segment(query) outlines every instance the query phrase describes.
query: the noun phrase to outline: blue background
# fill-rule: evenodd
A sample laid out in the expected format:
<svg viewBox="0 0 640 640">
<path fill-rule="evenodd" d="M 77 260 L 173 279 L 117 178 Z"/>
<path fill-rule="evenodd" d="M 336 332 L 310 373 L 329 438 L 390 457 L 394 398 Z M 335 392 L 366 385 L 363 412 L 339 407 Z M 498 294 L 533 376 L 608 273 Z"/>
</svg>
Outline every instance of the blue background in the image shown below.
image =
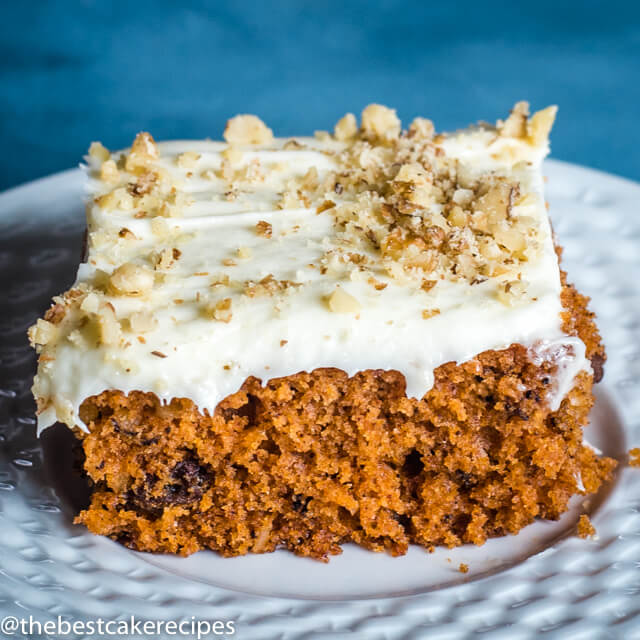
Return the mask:
<svg viewBox="0 0 640 640">
<path fill-rule="evenodd" d="M 0 189 L 76 165 L 91 140 L 99 139 L 112 149 L 127 145 L 138 130 L 147 129 L 157 138 L 220 137 L 226 119 L 238 112 L 258 113 L 279 135 L 310 134 L 314 129 L 329 128 L 345 111 L 359 112 L 368 102 L 377 101 L 396 107 L 405 124 L 417 114 L 433 118 L 439 130 L 459 127 L 477 119 L 496 120 L 518 99 L 528 99 L 536 109 L 555 102 L 561 107 L 552 140 L 553 156 L 635 178 L 640 178 L 639 122 L 640 104 L 640 10 L 632 0 L 601 2 L 449 2 L 279 1 L 249 2 L 161 1 L 3 2 L 0 11 Z"/>
</svg>

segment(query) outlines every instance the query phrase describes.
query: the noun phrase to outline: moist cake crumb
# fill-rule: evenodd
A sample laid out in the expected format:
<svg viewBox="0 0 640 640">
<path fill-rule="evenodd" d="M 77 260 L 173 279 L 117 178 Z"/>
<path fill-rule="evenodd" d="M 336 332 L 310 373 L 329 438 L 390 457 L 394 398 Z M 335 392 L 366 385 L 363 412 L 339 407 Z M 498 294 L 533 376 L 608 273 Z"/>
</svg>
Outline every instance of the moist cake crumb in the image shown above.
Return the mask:
<svg viewBox="0 0 640 640">
<path fill-rule="evenodd" d="M 596 530 L 589 518 L 586 514 L 582 514 L 579 519 L 577 527 L 577 533 L 580 538 L 584 539 L 592 537 L 596 534 Z"/>
</svg>

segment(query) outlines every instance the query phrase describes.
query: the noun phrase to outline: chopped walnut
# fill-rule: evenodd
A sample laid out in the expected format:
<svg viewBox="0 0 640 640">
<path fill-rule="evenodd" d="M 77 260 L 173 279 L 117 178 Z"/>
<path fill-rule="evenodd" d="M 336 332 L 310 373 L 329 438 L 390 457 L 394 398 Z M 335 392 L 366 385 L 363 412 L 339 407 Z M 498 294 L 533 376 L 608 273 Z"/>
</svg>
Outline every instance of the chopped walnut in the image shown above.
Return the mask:
<svg viewBox="0 0 640 640">
<path fill-rule="evenodd" d="M 489 188 L 487 192 L 476 200 L 473 206 L 475 212 L 480 212 L 484 215 L 477 217 L 480 231 L 490 231 L 490 226 L 507 219 L 510 214 L 513 190 L 514 186 L 504 181 L 501 181 Z"/>
<path fill-rule="evenodd" d="M 337 140 L 343 141 L 347 141 L 356 137 L 358 133 L 358 127 L 355 115 L 351 113 L 348 113 L 340 119 L 335 126 L 334 131 L 334 135 Z"/>
<path fill-rule="evenodd" d="M 88 293 L 82 301 L 80 305 L 80 309 L 86 313 L 90 314 L 93 313 L 97 313 L 100 307 L 101 302 L 99 296 L 95 293 Z"/>
<path fill-rule="evenodd" d="M 436 308 L 432 309 L 426 309 L 422 311 L 422 318 L 424 319 L 428 319 L 440 314 L 440 309 Z"/>
<path fill-rule="evenodd" d="M 166 248 L 164 249 L 154 256 L 155 260 L 155 269 L 160 270 L 166 270 L 171 269 L 180 258 L 181 254 L 180 250 L 174 247 L 175 248 Z"/>
<path fill-rule="evenodd" d="M 263 221 L 259 221 L 256 225 L 256 232 L 257 234 L 266 238 L 272 238 L 272 226 L 269 222 Z"/>
<path fill-rule="evenodd" d="M 386 107 L 378 104 L 371 104 L 364 109 L 362 113 L 361 124 L 362 131 L 365 136 L 375 139 L 389 140 L 398 137 L 401 125 L 395 110 Z"/>
<path fill-rule="evenodd" d="M 272 274 L 269 274 L 258 282 L 248 281 L 244 283 L 243 291 L 245 295 L 251 298 L 259 296 L 269 295 L 273 295 L 276 293 L 285 291 L 290 288 L 294 288 L 300 286 L 300 284 L 292 281 L 284 280 L 276 280 Z"/>
<path fill-rule="evenodd" d="M 129 262 L 121 265 L 111 274 L 109 281 L 110 288 L 116 295 L 137 296 L 148 294 L 152 289 L 154 284 L 154 276 L 152 271 L 146 267 Z"/>
<path fill-rule="evenodd" d="M 428 119 L 418 117 L 414 119 L 409 127 L 407 134 L 409 138 L 415 138 L 421 140 L 432 140 L 435 131 L 433 122 Z"/>
<path fill-rule="evenodd" d="M 210 308 L 210 313 L 213 319 L 226 323 L 230 322 L 232 318 L 232 313 L 231 309 L 232 305 L 232 301 L 231 298 L 225 298 L 218 301 Z"/>
<path fill-rule="evenodd" d="M 522 101 L 515 104 L 509 116 L 498 128 L 500 135 L 504 137 L 523 138 L 527 137 L 527 120 L 529 113 L 529 105 L 527 101 Z"/>
<path fill-rule="evenodd" d="M 150 313 L 141 311 L 143 312 L 134 312 L 129 317 L 129 325 L 132 332 L 138 334 L 146 333 L 153 330 L 158 325 L 157 319 Z"/>
<path fill-rule="evenodd" d="M 89 148 L 88 154 L 92 158 L 97 160 L 102 163 L 103 163 L 109 160 L 111 155 L 108 149 L 99 142 L 92 142 Z"/>
<path fill-rule="evenodd" d="M 44 313 L 44 319 L 49 322 L 53 323 L 55 325 L 59 324 L 64 318 L 66 312 L 65 309 L 65 305 L 60 302 L 56 302 Z"/>
<path fill-rule="evenodd" d="M 150 158 L 158 158 L 159 154 L 157 146 L 152 136 L 147 132 L 139 132 L 136 136 L 132 145 L 131 152 L 137 154 L 146 156 Z"/>
<path fill-rule="evenodd" d="M 99 332 L 100 343 L 107 346 L 115 346 L 119 344 L 121 337 L 121 327 L 119 322 L 116 317 L 115 311 L 113 307 L 110 303 L 103 303 L 100 307 L 96 316 Z"/>
<path fill-rule="evenodd" d="M 151 193 L 155 187 L 159 185 L 161 181 L 161 171 L 157 169 L 155 170 L 145 170 L 137 176 L 136 181 L 129 184 L 128 187 L 129 192 L 134 196 L 141 199 L 138 202 L 139 206 L 148 207 L 150 203 L 157 207 L 155 203 L 147 194 Z M 158 196 L 156 193 L 156 199 Z"/>
<path fill-rule="evenodd" d="M 361 310 L 361 306 L 357 299 L 340 287 L 337 287 L 327 298 L 327 303 L 330 310 L 335 313 L 356 313 Z"/>
<path fill-rule="evenodd" d="M 41 347 L 46 345 L 50 342 L 54 341 L 58 334 L 58 328 L 51 322 L 39 318 L 34 325 L 29 328 L 28 333 L 30 344 L 35 348 Z"/>
<path fill-rule="evenodd" d="M 290 188 L 283 192 L 281 198 L 276 205 L 279 209 L 286 209 L 305 208 L 310 206 L 310 201 L 301 189 Z"/>
<path fill-rule="evenodd" d="M 106 211 L 112 211 L 118 209 L 125 211 L 130 211 L 134 209 L 135 204 L 133 198 L 126 188 L 120 187 L 108 193 L 98 197 L 95 201 L 97 205 Z"/>
<path fill-rule="evenodd" d="M 531 145 L 538 146 L 546 144 L 556 116 L 557 110 L 557 106 L 550 106 L 533 114 L 527 124 L 527 138 Z"/>
<path fill-rule="evenodd" d="M 105 182 L 112 184 L 118 183 L 120 179 L 120 174 L 117 167 L 116 163 L 112 159 L 108 159 L 102 163 L 100 170 L 100 179 Z"/>
<path fill-rule="evenodd" d="M 396 192 L 410 203 L 423 208 L 427 208 L 434 203 L 434 197 L 432 184 L 430 176 L 419 163 L 411 163 L 400 166 L 400 169 L 393 182 Z"/>
<path fill-rule="evenodd" d="M 157 146 L 154 140 L 150 134 L 146 132 L 141 132 L 136 137 L 133 143 L 130 151 L 125 160 L 125 166 L 126 170 L 132 173 L 136 173 L 146 171 L 152 162 L 157 159 L 159 155 Z"/>
<path fill-rule="evenodd" d="M 421 284 L 421 289 L 426 292 L 430 291 L 437 284 L 437 280 L 423 280 Z"/>
<path fill-rule="evenodd" d="M 323 212 L 336 206 L 336 203 L 330 200 L 325 200 L 316 208 L 316 212 L 319 213 Z"/>
<path fill-rule="evenodd" d="M 238 115 L 228 121 L 223 135 L 225 140 L 231 144 L 267 144 L 273 140 L 273 135 L 272 130 L 265 125 L 264 122 L 254 115 Z"/>
<path fill-rule="evenodd" d="M 388 287 L 387 283 L 382 282 L 378 280 L 373 277 L 369 277 L 367 281 L 371 286 L 373 286 L 376 291 L 381 291 Z"/>
</svg>

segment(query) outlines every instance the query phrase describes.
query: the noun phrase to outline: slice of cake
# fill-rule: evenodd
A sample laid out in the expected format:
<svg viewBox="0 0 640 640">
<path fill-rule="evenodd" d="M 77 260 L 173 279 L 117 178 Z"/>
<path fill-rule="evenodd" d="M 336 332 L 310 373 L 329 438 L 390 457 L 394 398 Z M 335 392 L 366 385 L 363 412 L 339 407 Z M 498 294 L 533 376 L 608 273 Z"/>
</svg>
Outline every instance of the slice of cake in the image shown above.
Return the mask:
<svg viewBox="0 0 640 640">
<path fill-rule="evenodd" d="M 228 121 L 223 141 L 155 142 L 147 132 L 138 135 L 129 151 L 113 153 L 93 142 L 88 155 L 88 251 L 73 287 L 59 298 L 29 333 L 41 357 L 34 385 L 40 430 L 60 420 L 73 428 L 84 448 L 86 471 L 93 484 L 92 502 L 76 520 L 135 549 L 186 554 L 209 548 L 228 556 L 284 548 L 323 560 L 350 540 L 371 549 L 403 554 L 410 543 L 453 546 L 514 533 L 537 518 L 557 519 L 573 495 L 595 492 L 616 464 L 583 444 L 582 430 L 593 402 L 592 384 L 601 378 L 605 354 L 586 299 L 565 282 L 546 211 L 541 170 L 556 107 L 529 116 L 527 103 L 518 103 L 504 122 L 436 136 L 431 121 L 417 117 L 405 132 L 394 111 L 376 104 L 365 108 L 359 125 L 352 113 L 339 120 L 333 135 L 280 139 L 256 116 L 240 115 Z"/>
</svg>

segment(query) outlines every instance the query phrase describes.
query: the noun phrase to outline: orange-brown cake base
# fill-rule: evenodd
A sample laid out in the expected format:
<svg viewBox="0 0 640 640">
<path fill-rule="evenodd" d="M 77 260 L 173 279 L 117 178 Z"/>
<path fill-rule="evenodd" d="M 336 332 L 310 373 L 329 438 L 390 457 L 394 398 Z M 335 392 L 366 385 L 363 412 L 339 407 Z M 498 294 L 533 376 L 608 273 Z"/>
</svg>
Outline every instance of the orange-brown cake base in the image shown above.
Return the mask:
<svg viewBox="0 0 640 640">
<path fill-rule="evenodd" d="M 546 402 L 555 372 L 551 364 L 534 365 L 523 345 L 513 345 L 506 350 L 485 352 L 463 364 L 448 363 L 435 370 L 435 384 L 421 401 L 406 398 L 404 378 L 398 371 L 369 370 L 351 377 L 337 369 L 322 369 L 269 381 L 264 388 L 256 378 L 248 378 L 242 388 L 219 404 L 213 416 L 202 415 L 189 399 L 177 399 L 165 406 L 152 393 L 108 391 L 86 400 L 80 411 L 90 433 L 79 433 L 86 457 L 85 468 L 95 486 L 90 506 L 76 518 L 95 533 L 109 536 L 136 550 L 187 554 L 210 548 L 226 556 L 267 552 L 282 546 L 300 555 L 322 559 L 341 552 L 341 544 L 351 541 L 373 550 L 403 554 L 411 542 L 431 549 L 437 545 L 481 544 L 488 538 L 517 532 L 536 518 L 558 519 L 574 494 L 595 492 L 616 465 L 612 459 L 597 457 L 583 442 L 582 430 L 593 402 L 591 375 L 583 372 L 557 411 L 551 412 Z M 586 299 L 566 284 L 563 293 L 565 331 L 581 336 L 599 379 L 605 354 Z"/>
</svg>

